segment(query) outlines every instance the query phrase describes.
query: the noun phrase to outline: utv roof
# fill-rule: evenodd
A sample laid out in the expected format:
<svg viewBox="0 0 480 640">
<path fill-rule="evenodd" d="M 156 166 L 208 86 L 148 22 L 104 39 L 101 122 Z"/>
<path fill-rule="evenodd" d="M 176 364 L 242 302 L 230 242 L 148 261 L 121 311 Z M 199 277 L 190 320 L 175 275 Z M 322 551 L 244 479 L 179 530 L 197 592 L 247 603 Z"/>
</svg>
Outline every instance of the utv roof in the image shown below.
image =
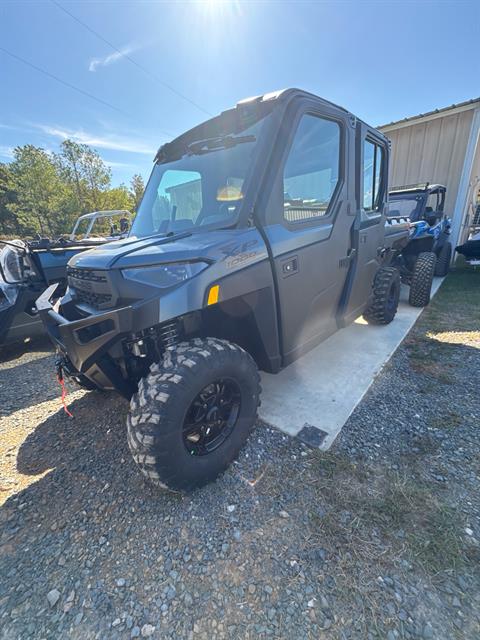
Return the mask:
<svg viewBox="0 0 480 640">
<path fill-rule="evenodd" d="M 272 100 L 288 100 L 297 97 L 308 97 L 316 99 L 314 100 L 319 100 L 327 105 L 335 106 L 337 108 L 348 114 L 351 113 L 344 108 L 317 95 L 307 91 L 295 88 L 288 88 L 286 89 L 279 90 L 256 96 L 254 96 L 243 99 L 236 104 L 234 108 L 241 108 L 252 103 L 265 102 Z"/>
<path fill-rule="evenodd" d="M 430 193 L 434 192 L 438 190 L 446 190 L 446 186 L 439 184 L 430 184 L 427 182 L 425 183 L 420 183 L 408 185 L 393 187 L 389 190 L 389 194 L 391 195 L 399 193 L 410 193 L 417 192 Z"/>
<path fill-rule="evenodd" d="M 310 98 L 327 106 L 332 106 L 342 111 L 351 117 L 353 121 L 362 121 L 346 109 L 334 103 L 307 91 L 295 88 L 284 89 L 246 98 L 237 102 L 235 106 L 204 122 L 182 134 L 170 142 L 163 144 L 159 149 L 155 157 L 154 161 L 159 161 L 165 158 L 168 154 L 181 147 L 182 143 L 186 140 L 200 140 L 208 137 L 208 131 L 212 126 L 221 122 L 221 119 L 226 118 L 236 112 L 248 111 L 255 106 L 268 108 L 268 105 L 277 102 L 286 102 L 299 97 Z M 381 137 L 385 137 L 380 131 Z"/>
</svg>

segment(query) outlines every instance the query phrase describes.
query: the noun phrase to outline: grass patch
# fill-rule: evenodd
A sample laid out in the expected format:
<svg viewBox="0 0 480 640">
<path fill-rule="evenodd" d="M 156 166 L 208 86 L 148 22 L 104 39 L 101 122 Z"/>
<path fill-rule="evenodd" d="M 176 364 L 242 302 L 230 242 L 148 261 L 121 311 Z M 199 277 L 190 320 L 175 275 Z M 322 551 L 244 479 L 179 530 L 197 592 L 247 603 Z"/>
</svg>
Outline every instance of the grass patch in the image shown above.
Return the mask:
<svg viewBox="0 0 480 640">
<path fill-rule="evenodd" d="M 434 379 L 442 384 L 451 385 L 455 383 L 455 379 L 454 372 L 449 372 L 442 363 L 437 362 L 433 359 L 427 358 L 427 359 L 412 362 L 410 366 L 415 372 Z M 429 393 L 429 385 L 427 380 L 424 385 L 419 387 L 418 391 L 422 393 Z"/>
<path fill-rule="evenodd" d="M 431 427 L 439 429 L 454 429 L 458 427 L 462 424 L 462 418 L 457 412 L 453 411 L 448 411 L 443 414 L 433 417 L 432 418 L 429 423 Z"/>
<path fill-rule="evenodd" d="M 412 448 L 401 456 L 402 463 L 408 465 L 417 465 L 420 460 L 424 457 L 436 453 L 440 446 L 439 441 L 427 432 L 416 436 L 412 441 Z M 415 467 L 415 473 L 417 470 Z"/>
<path fill-rule="evenodd" d="M 412 465 L 404 464 L 395 472 L 362 464 L 353 464 L 345 457 L 330 453 L 316 456 L 313 463 L 314 469 L 318 474 L 315 484 L 319 499 L 328 505 L 325 515 L 310 513 L 311 533 L 315 541 L 325 543 L 327 539 L 335 546 L 341 562 L 345 563 L 352 559 L 361 560 L 363 564 L 376 563 L 376 572 L 382 563 L 390 564 L 403 556 L 432 574 L 440 571 L 455 570 L 480 557 L 465 545 L 463 538 L 463 515 L 438 496 L 438 487 L 422 481 Z"/>
<path fill-rule="evenodd" d="M 428 327 L 432 333 L 445 331 L 454 332 L 467 332 L 474 331 L 480 333 L 480 271 L 467 266 L 457 268 L 450 272 L 437 294 L 422 315 L 419 325 Z"/>
<path fill-rule="evenodd" d="M 435 297 L 422 314 L 414 328 L 407 338 L 404 344 L 411 368 L 414 372 L 444 384 L 451 385 L 455 383 L 455 366 L 454 361 L 460 347 L 480 347 L 480 272 L 468 267 L 453 270 L 448 276 Z M 428 380 L 424 383 L 428 385 Z"/>
<path fill-rule="evenodd" d="M 331 451 L 323 452 L 313 450 L 311 456 L 310 464 L 315 472 L 319 477 L 331 480 L 341 474 L 348 474 L 352 477 L 363 480 L 367 479 L 365 466 L 353 461 L 346 456 L 335 453 Z"/>
</svg>

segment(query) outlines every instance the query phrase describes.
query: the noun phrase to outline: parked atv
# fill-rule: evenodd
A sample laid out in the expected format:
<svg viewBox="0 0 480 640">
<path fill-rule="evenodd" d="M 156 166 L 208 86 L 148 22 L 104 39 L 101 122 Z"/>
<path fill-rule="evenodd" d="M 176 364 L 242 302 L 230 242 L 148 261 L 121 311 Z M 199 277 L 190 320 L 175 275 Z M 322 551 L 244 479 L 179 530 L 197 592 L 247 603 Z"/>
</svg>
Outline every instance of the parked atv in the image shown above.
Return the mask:
<svg viewBox="0 0 480 640">
<path fill-rule="evenodd" d="M 434 275 L 439 276 L 445 276 L 449 270 L 452 254 L 452 246 L 450 240 L 451 221 L 444 213 L 444 207 L 446 188 L 442 185 L 426 183 L 399 187 L 390 190 L 389 199 L 389 217 L 396 219 L 400 216 L 410 220 L 410 240 L 402 252 L 396 263 L 401 273 L 402 281 L 410 286 L 409 301 L 412 306 L 419 307 L 426 306 L 430 300 L 430 293 Z"/>
<path fill-rule="evenodd" d="M 471 235 L 470 235 L 466 242 L 461 245 L 457 246 L 455 250 L 459 253 L 463 255 L 467 263 L 473 266 L 478 266 L 480 263 L 480 232 L 475 232 Z"/>
<path fill-rule="evenodd" d="M 68 291 L 55 307 L 56 287 L 52 285 L 37 301 L 38 310 L 59 353 L 59 373 L 105 390 L 116 390 L 131 401 L 126 430 L 129 447 L 143 474 L 156 485 L 175 490 L 190 490 L 215 479 L 237 455 L 255 421 L 261 392 L 258 368 L 274 374 L 363 313 L 369 323 L 387 324 L 394 318 L 399 300 L 400 274 L 391 264 L 408 240 L 408 223 L 385 226 L 389 146 L 384 136 L 343 109 L 304 91 L 292 89 L 242 101 L 235 107 L 189 131 L 161 147 L 129 238 L 75 256 L 68 265 Z"/>
<path fill-rule="evenodd" d="M 66 269 L 68 261 L 78 253 L 120 237 L 124 237 L 128 231 L 130 213 L 125 211 L 107 211 L 87 214 L 79 217 L 69 239 L 61 238 L 55 241 L 48 239 L 41 239 L 30 241 L 0 241 L 0 346 L 40 335 L 45 330 L 35 307 L 36 298 L 52 283 L 59 283 L 59 291 L 66 291 Z"/>
</svg>

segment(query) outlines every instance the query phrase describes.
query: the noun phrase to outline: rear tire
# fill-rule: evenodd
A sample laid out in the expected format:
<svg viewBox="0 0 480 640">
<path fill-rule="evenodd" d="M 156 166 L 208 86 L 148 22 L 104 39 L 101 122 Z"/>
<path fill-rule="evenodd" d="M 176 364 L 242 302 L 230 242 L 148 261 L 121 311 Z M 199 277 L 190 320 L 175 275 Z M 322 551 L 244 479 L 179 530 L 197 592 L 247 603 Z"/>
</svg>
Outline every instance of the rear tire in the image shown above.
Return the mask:
<svg viewBox="0 0 480 640">
<path fill-rule="evenodd" d="M 447 275 L 449 271 L 452 254 L 452 244 L 447 240 L 442 247 L 438 255 L 435 270 L 435 275 L 438 276 L 443 277 Z"/>
<path fill-rule="evenodd" d="M 148 480 L 157 486 L 175 491 L 188 491 L 211 482 L 229 466 L 245 443 L 256 418 L 261 389 L 258 369 L 250 355 L 237 345 L 220 339 L 208 338 L 181 343 L 174 351 L 167 351 L 163 363 L 151 365 L 149 374 L 140 381 L 138 391 L 132 398 L 127 423 L 127 434 L 129 447 L 135 461 Z"/>
<path fill-rule="evenodd" d="M 419 254 L 415 264 L 410 286 L 409 299 L 409 305 L 416 307 L 425 307 L 430 301 L 431 290 L 436 264 L 436 254 L 432 252 L 424 252 Z"/>
<path fill-rule="evenodd" d="M 393 267 L 382 267 L 376 274 L 373 286 L 373 298 L 363 315 L 364 319 L 370 324 L 381 325 L 389 324 L 395 316 L 397 311 L 400 292 L 400 275 L 398 270 Z"/>
</svg>

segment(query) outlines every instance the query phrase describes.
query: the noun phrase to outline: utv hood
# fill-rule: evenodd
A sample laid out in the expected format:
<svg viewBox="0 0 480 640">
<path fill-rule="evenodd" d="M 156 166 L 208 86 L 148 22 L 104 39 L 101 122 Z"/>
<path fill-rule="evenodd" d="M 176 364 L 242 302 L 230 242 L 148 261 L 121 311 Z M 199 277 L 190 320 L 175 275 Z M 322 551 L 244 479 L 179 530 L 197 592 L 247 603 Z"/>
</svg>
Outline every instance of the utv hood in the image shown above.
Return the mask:
<svg viewBox="0 0 480 640">
<path fill-rule="evenodd" d="M 215 261 L 222 258 L 239 244 L 251 238 L 253 229 L 230 229 L 228 230 L 210 230 L 202 232 L 186 232 L 172 236 L 157 236 L 138 239 L 134 237 L 130 237 L 78 254 L 69 261 L 69 267 L 100 270 L 119 269 L 161 264 L 168 262 L 184 262 L 203 259 L 207 261 Z"/>
</svg>

